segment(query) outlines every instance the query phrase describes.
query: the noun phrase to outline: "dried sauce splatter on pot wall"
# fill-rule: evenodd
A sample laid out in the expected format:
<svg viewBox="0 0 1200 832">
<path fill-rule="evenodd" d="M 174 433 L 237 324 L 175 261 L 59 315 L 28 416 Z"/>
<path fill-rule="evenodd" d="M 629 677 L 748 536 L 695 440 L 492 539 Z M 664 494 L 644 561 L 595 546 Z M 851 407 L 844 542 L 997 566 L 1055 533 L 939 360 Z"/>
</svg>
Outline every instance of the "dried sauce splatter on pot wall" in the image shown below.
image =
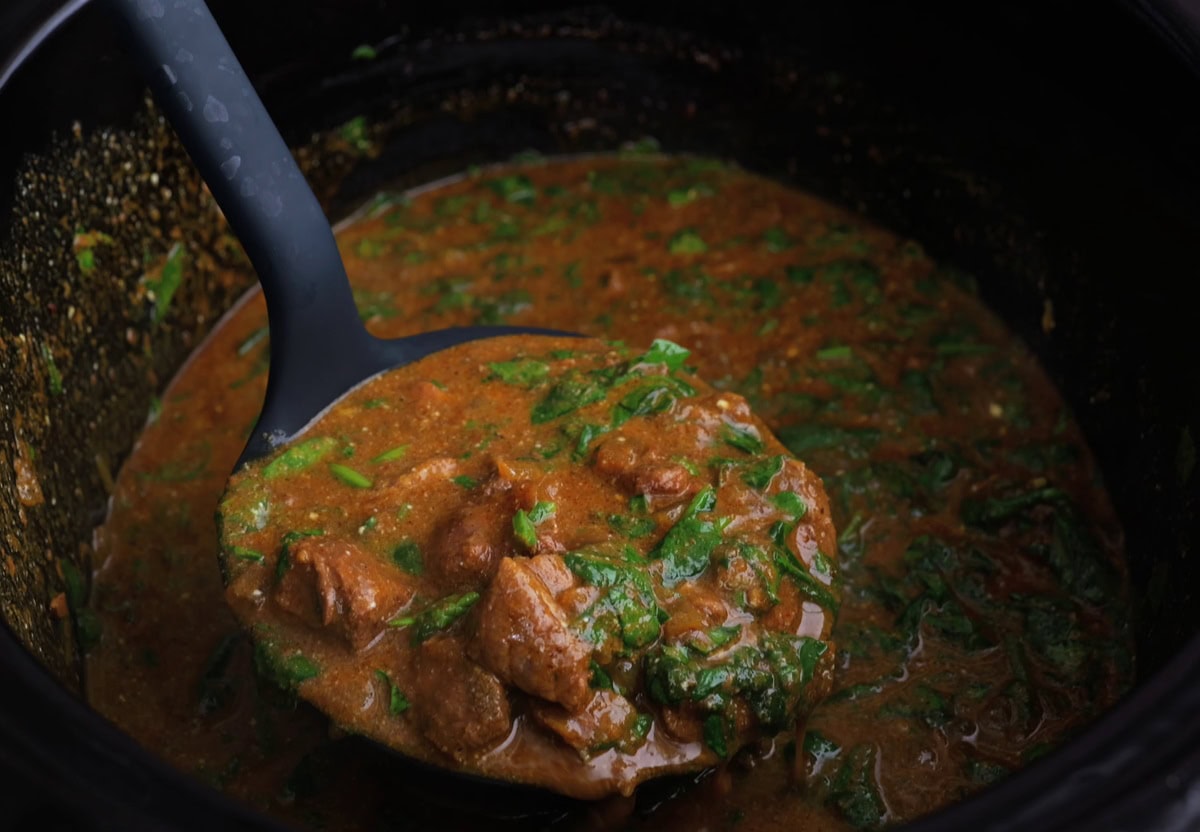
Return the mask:
<svg viewBox="0 0 1200 832">
<path fill-rule="evenodd" d="M 957 800 L 1043 754 L 1115 701 L 1133 677 L 1120 531 L 1089 453 L 1063 404 L 1029 354 L 964 287 L 938 270 L 916 247 L 810 197 L 713 162 L 648 156 L 547 163 L 486 171 L 410 198 L 384 196 L 339 238 L 362 315 L 374 333 L 391 336 L 460 323 L 546 324 L 637 344 L 664 337 L 688 347 L 701 377 L 745 396 L 789 449 L 821 475 L 831 498 L 845 595 L 834 634 L 839 649 L 833 694 L 809 719 L 805 739 L 746 754 L 703 782 L 687 800 L 667 802 L 639 821 L 658 829 L 879 828 Z M 150 749 L 255 806 L 310 828 L 376 828 L 391 821 L 466 828 L 478 822 L 419 799 L 388 764 L 351 743 L 329 741 L 324 720 L 253 673 L 253 653 L 224 604 L 211 517 L 260 402 L 266 378 L 266 329 L 262 299 L 255 294 L 220 327 L 176 381 L 118 480 L 111 519 L 103 529 L 94 601 L 104 632 L 88 663 L 92 703 Z"/>
</svg>

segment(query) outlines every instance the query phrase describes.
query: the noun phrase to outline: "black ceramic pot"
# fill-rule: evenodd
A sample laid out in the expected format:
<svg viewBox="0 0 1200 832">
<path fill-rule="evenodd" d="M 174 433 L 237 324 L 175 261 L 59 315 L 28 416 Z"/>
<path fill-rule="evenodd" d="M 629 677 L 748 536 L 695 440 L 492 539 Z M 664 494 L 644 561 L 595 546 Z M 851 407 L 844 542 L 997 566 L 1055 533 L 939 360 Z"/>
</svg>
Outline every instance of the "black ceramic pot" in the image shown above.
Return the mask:
<svg viewBox="0 0 1200 832">
<path fill-rule="evenodd" d="M 521 2 L 498 17 L 484 4 L 389 5 L 381 0 L 278 2 L 212 4 L 268 104 L 294 141 L 363 113 L 392 119 L 385 154 L 359 167 L 328 159 L 321 190 L 335 216 L 384 180 L 411 182 L 531 147 L 552 153 L 612 147 L 624 139 L 655 135 L 666 148 L 719 155 L 831 198 L 922 242 L 935 257 L 978 275 L 984 297 L 1036 351 L 1076 412 L 1098 456 L 1125 529 L 1137 598 L 1138 684 L 1118 706 L 1072 742 L 995 787 L 910 827 L 915 830 L 1160 830 L 1200 828 L 1200 559 L 1195 442 L 1200 436 L 1195 313 L 1190 285 L 1200 273 L 1200 17 L 1184 0 L 1138 4 L 1019 2 L 990 7 L 940 2 L 798 2 L 778 8 L 747 3 L 623 3 L 568 10 Z M 130 196 L 120 173 L 148 163 L 139 137 L 149 136 L 140 82 L 115 46 L 104 16 L 80 1 L 6 0 L 0 20 L 0 619 L 0 828 L 259 829 L 269 824 L 160 763 L 107 724 L 81 701 L 77 627 L 48 613 L 51 598 L 64 590 L 60 560 L 73 561 L 104 509 L 104 479 L 129 451 L 150 399 L 241 289 L 199 279 L 181 294 L 171 320 L 161 327 L 123 301 L 116 284 L 65 287 L 55 258 L 70 257 L 71 220 L 100 215 Z M 21 500 L 15 470 L 17 435 L 36 436 L 45 502 L 36 508 Z M 186 200 L 143 194 L 149 219 L 128 233 L 155 235 L 155 217 L 193 209 Z M 56 388 L 32 345 L 51 342 L 62 375 Z M 378 45 L 380 58 L 366 65 L 346 58 L 363 41 Z M 176 148 L 162 174 L 166 184 L 189 175 Z M 1053 301 L 1058 326 L 1048 333 L 1040 325 L 1046 299 Z"/>
</svg>

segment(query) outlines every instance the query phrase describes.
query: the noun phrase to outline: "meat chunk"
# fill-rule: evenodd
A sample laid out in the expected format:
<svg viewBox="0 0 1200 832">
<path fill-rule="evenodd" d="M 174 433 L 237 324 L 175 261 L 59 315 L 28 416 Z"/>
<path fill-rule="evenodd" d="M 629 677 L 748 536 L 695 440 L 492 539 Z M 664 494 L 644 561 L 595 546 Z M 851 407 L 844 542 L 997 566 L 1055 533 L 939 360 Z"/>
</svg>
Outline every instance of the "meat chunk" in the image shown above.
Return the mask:
<svg viewBox="0 0 1200 832">
<path fill-rule="evenodd" d="M 504 687 L 497 677 L 480 667 L 466 655 L 459 639 L 444 636 L 432 639 L 422 644 L 415 658 L 412 688 L 415 716 L 426 738 L 447 754 L 460 761 L 492 746 L 504 739 L 511 729 L 510 707 Z"/>
<path fill-rule="evenodd" d="M 434 542 L 433 549 L 426 565 L 428 573 L 444 591 L 453 592 L 480 589 L 490 581 L 500 561 L 507 553 L 511 536 L 510 520 L 500 515 L 500 506 L 495 503 L 478 503 L 465 505 L 440 531 Z"/>
<path fill-rule="evenodd" d="M 574 714 L 567 712 L 560 706 L 547 703 L 536 703 L 530 711 L 536 720 L 559 736 L 570 746 L 581 751 L 596 751 L 621 744 L 631 739 L 638 714 L 631 702 L 623 696 L 607 689 L 596 691 L 583 710 Z"/>
<path fill-rule="evenodd" d="M 644 448 L 622 436 L 616 436 L 600 445 L 596 452 L 594 463 L 597 472 L 613 481 L 627 493 L 644 495 L 653 507 L 665 507 L 679 502 L 699 490 L 703 484 L 699 478 L 691 473 L 681 464 L 662 459 L 658 451 Z"/>
<path fill-rule="evenodd" d="M 365 648 L 385 629 L 387 621 L 411 600 L 414 590 L 406 576 L 349 542 L 323 537 L 303 539 L 291 547 L 288 554 L 290 565 L 283 574 L 273 594 L 274 603 L 283 610 L 300 618 L 313 627 L 327 628 L 340 636 L 356 651 Z"/>
<path fill-rule="evenodd" d="M 573 713 L 580 710 L 589 702 L 589 647 L 570 630 L 566 615 L 542 580 L 525 559 L 506 558 L 500 562 L 496 576 L 477 606 L 476 631 L 471 650 L 478 661 L 508 682 L 534 696 L 560 703 Z"/>
<path fill-rule="evenodd" d="M 670 617 L 663 626 L 663 636 L 669 640 L 676 640 L 691 632 L 700 632 L 725 624 L 728 616 L 728 609 L 719 596 L 708 589 L 694 584 L 683 583 L 676 586 L 678 597 L 670 607 Z"/>
<path fill-rule="evenodd" d="M 575 585 L 575 580 L 574 576 L 566 565 L 562 557 L 557 555 L 546 554 L 536 556 L 529 560 L 528 567 L 543 583 L 554 598 Z"/>
</svg>

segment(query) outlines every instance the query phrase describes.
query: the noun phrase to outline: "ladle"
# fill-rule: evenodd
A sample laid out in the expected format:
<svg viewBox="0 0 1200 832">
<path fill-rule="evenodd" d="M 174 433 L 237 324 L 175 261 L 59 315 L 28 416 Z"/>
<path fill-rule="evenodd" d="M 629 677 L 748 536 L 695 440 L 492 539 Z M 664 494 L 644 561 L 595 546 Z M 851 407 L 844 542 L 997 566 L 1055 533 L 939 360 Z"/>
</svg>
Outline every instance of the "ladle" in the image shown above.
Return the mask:
<svg viewBox="0 0 1200 832">
<path fill-rule="evenodd" d="M 269 377 L 263 410 L 237 464 L 238 468 L 290 441 L 331 404 L 368 378 L 456 345 L 483 338 L 516 334 L 564 335 L 569 333 L 526 327 L 483 326 L 443 329 L 396 339 L 381 339 L 369 334 L 361 320 L 329 222 L 281 136 L 203 0 L 103 0 L 122 26 L 124 38 L 161 106 L 253 264 L 268 306 L 270 341 Z"/>
<path fill-rule="evenodd" d="M 103 0 L 121 26 L 126 42 L 158 101 L 244 248 L 257 273 L 267 303 L 270 329 L 270 368 L 264 407 L 236 467 L 265 455 L 291 440 L 338 398 L 371 377 L 461 343 L 494 336 L 518 334 L 564 335 L 569 333 L 523 327 L 480 326 L 438 330 L 398 339 L 380 339 L 370 334 L 361 321 L 331 227 L 319 203 L 203 0 Z M 563 811 L 577 802 L 541 789 L 440 769 L 399 754 L 423 784 L 449 773 L 470 792 L 451 790 L 458 806 L 507 817 Z"/>
</svg>

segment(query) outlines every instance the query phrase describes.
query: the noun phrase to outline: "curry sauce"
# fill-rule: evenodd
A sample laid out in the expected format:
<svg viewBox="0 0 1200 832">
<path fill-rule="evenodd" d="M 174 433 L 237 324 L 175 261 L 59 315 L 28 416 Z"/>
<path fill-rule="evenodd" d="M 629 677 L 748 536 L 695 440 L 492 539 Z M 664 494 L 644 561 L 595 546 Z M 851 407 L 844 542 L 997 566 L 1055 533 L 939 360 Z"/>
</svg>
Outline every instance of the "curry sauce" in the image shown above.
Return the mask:
<svg viewBox="0 0 1200 832">
<path fill-rule="evenodd" d="M 975 298 L 968 278 L 933 264 L 920 248 L 810 196 L 708 159 L 629 156 L 532 162 L 480 171 L 413 195 L 382 195 L 338 235 L 361 314 L 376 335 L 396 336 L 451 325 L 501 323 L 548 326 L 640 346 L 662 338 L 690 350 L 689 364 L 718 390 L 743 397 L 785 448 L 822 478 L 837 535 L 829 550 L 842 582 L 830 695 L 804 720 L 801 732 L 737 752 L 689 795 L 620 821 L 662 829 L 877 828 L 919 816 L 995 781 L 1066 739 L 1116 700 L 1132 681 L 1133 662 L 1121 533 L 1096 467 L 1070 414 L 1030 354 Z M 95 707 L 165 759 L 271 814 L 308 828 L 377 828 L 391 823 L 468 828 L 479 821 L 425 803 L 359 747 L 330 739 L 326 720 L 279 689 L 225 602 L 212 515 L 261 403 L 267 370 L 265 308 L 254 293 L 218 327 L 168 389 L 117 482 L 110 517 L 97 536 L 101 558 L 93 600 L 104 630 L 88 659 L 88 692 Z M 373 677 L 369 688 L 390 714 L 398 677 Z M 498 428 L 481 420 L 466 429 L 473 444 L 484 443 Z M 333 463 L 368 478 L 356 456 L 321 461 L 324 477 Z"/>
<path fill-rule="evenodd" d="M 594 340 L 523 335 L 464 343 L 370 380 L 318 418 L 301 439 L 234 474 L 220 507 L 222 557 L 233 611 L 249 627 L 262 665 L 344 727 L 444 767 L 541 786 L 582 799 L 630 793 L 644 778 L 713 766 L 754 741 L 791 731 L 828 691 L 835 654 L 828 639 L 839 601 L 828 499 L 818 478 L 784 448 L 735 392 L 717 391 L 686 371 L 687 349 L 661 339 L 640 353 Z"/>
</svg>

